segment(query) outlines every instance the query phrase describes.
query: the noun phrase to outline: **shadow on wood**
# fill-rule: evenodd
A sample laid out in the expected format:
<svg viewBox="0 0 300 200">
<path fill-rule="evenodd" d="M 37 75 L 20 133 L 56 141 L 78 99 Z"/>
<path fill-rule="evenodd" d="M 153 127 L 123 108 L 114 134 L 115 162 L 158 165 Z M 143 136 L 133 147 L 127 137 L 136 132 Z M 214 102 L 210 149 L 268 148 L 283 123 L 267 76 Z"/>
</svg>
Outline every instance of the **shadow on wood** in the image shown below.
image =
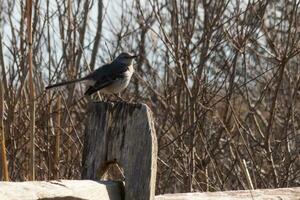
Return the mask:
<svg viewBox="0 0 300 200">
<path fill-rule="evenodd" d="M 82 179 L 90 179 L 95 180 L 102 177 L 109 163 L 117 162 L 124 170 L 125 176 L 125 200 L 150 200 L 154 199 L 155 191 L 156 168 L 157 156 L 157 144 L 153 121 L 151 112 L 147 106 L 143 104 L 136 104 L 104 102 L 97 102 L 89 105 L 88 114 L 88 118 L 85 133 L 85 140 L 83 152 Z"/>
</svg>

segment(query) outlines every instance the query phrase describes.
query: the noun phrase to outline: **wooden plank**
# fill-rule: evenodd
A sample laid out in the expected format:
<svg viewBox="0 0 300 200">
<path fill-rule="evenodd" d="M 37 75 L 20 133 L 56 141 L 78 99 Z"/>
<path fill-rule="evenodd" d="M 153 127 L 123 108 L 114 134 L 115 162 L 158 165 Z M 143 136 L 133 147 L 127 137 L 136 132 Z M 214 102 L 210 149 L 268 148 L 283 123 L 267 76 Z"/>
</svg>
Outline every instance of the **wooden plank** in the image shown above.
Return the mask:
<svg viewBox="0 0 300 200">
<path fill-rule="evenodd" d="M 215 192 L 192 193 L 181 193 L 169 194 L 159 195 L 155 197 L 155 200 L 220 200 L 218 199 L 227 200 L 276 200 L 280 199 L 289 200 L 299 200 L 300 198 L 300 187 L 296 187 L 294 188 L 288 188 L 268 189 L 246 190 L 229 191 Z"/>
<path fill-rule="evenodd" d="M 109 102 L 99 102 L 90 104 L 88 111 L 88 118 L 85 133 L 85 140 L 83 152 L 83 163 L 82 178 L 95 180 L 101 178 L 110 163 L 117 163 L 123 168 L 125 176 L 125 200 L 150 200 L 154 199 L 155 192 L 155 188 L 157 153 L 157 143 L 152 116 L 150 109 L 144 104 L 133 104 L 122 102 L 115 103 Z"/>
<path fill-rule="evenodd" d="M 104 182 L 99 182 L 88 180 L 62 180 L 60 181 L 40 181 L 18 182 L 0 182 L 0 199 L 3 200 L 53 200 L 77 200 L 81 199 L 98 200 L 121 200 L 122 187 L 120 183 L 108 181 Z"/>
<path fill-rule="evenodd" d="M 123 182 L 109 181 L 74 180 L 61 180 L 59 181 L 39 181 L 17 182 L 0 182 L 0 200 L 18 200 L 20 199 L 25 200 L 84 200 L 122 200 L 124 191 Z M 276 200 L 280 199 L 289 200 L 300 200 L 300 187 L 296 187 L 294 188 L 262 189 L 252 190 L 225 191 L 219 192 L 188 193 L 167 194 L 155 196 L 155 200 L 220 200 L 218 199 L 227 200 Z M 140 199 L 144 200 L 145 198 Z"/>
</svg>

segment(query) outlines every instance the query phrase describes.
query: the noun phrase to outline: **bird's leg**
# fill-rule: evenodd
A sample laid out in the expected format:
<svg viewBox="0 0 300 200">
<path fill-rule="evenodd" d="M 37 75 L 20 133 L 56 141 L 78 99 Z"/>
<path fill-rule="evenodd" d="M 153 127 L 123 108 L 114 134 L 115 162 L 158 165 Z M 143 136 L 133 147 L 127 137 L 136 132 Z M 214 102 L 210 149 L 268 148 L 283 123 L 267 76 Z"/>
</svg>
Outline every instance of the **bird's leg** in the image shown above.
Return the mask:
<svg viewBox="0 0 300 200">
<path fill-rule="evenodd" d="M 114 100 L 108 100 L 111 102 L 117 104 L 125 102 L 126 101 L 122 98 L 121 97 L 119 94 L 118 92 L 118 94 L 114 93 L 112 94 L 117 98 Z"/>
<path fill-rule="evenodd" d="M 121 97 L 120 93 L 116 93 L 118 94 L 114 94 L 117 98 L 118 99 L 121 101 L 126 101 Z"/>
</svg>

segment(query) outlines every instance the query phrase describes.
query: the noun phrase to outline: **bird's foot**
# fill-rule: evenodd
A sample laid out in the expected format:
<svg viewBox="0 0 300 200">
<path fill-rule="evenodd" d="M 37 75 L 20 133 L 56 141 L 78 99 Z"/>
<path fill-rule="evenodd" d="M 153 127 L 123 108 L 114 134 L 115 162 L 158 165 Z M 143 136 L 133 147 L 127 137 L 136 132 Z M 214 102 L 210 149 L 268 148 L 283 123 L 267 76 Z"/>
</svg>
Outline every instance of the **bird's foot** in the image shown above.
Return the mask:
<svg viewBox="0 0 300 200">
<path fill-rule="evenodd" d="M 125 101 L 121 96 L 120 94 L 114 94 L 117 99 L 122 102 L 126 102 Z"/>
</svg>

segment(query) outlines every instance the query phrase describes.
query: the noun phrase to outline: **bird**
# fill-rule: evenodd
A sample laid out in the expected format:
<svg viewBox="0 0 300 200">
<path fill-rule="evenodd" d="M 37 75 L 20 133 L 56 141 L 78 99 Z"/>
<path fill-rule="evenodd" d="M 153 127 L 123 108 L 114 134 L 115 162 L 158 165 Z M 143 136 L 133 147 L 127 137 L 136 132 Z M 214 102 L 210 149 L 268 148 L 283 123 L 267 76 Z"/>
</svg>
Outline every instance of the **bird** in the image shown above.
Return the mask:
<svg viewBox="0 0 300 200">
<path fill-rule="evenodd" d="M 45 89 L 47 90 L 79 82 L 84 82 L 88 87 L 84 94 L 85 96 L 89 96 L 93 94 L 98 91 L 104 94 L 113 94 L 117 95 L 124 90 L 128 86 L 134 71 L 133 65 L 133 61 L 137 56 L 127 52 L 123 52 L 117 56 L 111 63 L 105 64 L 89 74 L 81 78 L 76 79 L 62 82 L 51 85 L 48 85 Z"/>
</svg>

